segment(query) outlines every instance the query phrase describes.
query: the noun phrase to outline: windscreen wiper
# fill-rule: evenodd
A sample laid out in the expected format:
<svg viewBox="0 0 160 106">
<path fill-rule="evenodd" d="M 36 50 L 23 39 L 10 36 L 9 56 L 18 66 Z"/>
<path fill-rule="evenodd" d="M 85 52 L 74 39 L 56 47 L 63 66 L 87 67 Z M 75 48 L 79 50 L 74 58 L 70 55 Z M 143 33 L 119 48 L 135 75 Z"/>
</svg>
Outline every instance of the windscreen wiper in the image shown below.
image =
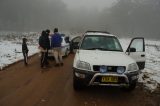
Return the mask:
<svg viewBox="0 0 160 106">
<path fill-rule="evenodd" d="M 88 48 L 83 50 L 96 50 L 109 51 L 118 51 L 122 52 L 122 50 L 113 50 L 105 48 Z"/>
<path fill-rule="evenodd" d="M 109 50 L 112 51 L 118 51 L 122 52 L 122 50 Z"/>
<path fill-rule="evenodd" d="M 84 50 L 97 50 L 108 51 L 108 49 L 104 48 L 89 48 Z"/>
</svg>

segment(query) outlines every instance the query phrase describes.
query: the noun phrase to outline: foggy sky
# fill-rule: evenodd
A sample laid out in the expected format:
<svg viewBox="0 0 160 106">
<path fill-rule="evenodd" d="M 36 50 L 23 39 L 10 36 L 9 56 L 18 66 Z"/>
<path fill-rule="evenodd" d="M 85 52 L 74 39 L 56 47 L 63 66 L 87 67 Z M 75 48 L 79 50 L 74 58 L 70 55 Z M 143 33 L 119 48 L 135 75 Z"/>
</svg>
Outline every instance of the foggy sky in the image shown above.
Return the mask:
<svg viewBox="0 0 160 106">
<path fill-rule="evenodd" d="M 107 7 L 111 7 L 113 3 L 114 3 L 118 0 L 62 0 L 66 5 L 67 3 L 67 7 L 70 9 L 77 9 L 81 8 L 92 9 L 98 9 L 100 11 Z"/>
<path fill-rule="evenodd" d="M 87 30 L 101 30 L 110 32 L 119 36 L 131 37 L 135 37 L 139 36 L 151 38 L 160 38 L 160 20 L 159 22 L 160 16 L 160 0 L 0 0 L 0 31 L 37 31 L 39 32 L 47 28 L 53 30 L 56 26 L 61 30 L 67 30 L 71 32 L 73 31 L 78 32 L 83 32 Z"/>
</svg>

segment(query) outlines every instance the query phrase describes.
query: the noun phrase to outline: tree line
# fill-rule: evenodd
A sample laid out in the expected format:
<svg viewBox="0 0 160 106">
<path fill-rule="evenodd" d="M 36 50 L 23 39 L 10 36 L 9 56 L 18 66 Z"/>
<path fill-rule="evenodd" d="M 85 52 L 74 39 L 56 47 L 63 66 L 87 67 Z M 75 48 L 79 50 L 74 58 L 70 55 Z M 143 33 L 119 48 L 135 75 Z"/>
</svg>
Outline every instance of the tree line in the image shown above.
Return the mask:
<svg viewBox="0 0 160 106">
<path fill-rule="evenodd" d="M 17 30 L 24 31 L 37 30 L 52 27 L 60 27 L 60 28 L 68 30 L 83 31 L 91 29 L 100 30 L 106 30 L 112 33 L 122 36 L 141 36 L 159 38 L 160 30 L 159 31 L 160 25 L 160 1 L 158 0 L 117 0 L 117 2 L 113 4 L 110 8 L 106 7 L 103 11 L 99 11 L 96 9 L 92 9 L 88 10 L 84 8 L 77 9 L 73 10 L 67 8 L 66 4 L 64 3 L 60 0 L 11 0 L 1 0 L 0 3 L 0 30 Z"/>
</svg>

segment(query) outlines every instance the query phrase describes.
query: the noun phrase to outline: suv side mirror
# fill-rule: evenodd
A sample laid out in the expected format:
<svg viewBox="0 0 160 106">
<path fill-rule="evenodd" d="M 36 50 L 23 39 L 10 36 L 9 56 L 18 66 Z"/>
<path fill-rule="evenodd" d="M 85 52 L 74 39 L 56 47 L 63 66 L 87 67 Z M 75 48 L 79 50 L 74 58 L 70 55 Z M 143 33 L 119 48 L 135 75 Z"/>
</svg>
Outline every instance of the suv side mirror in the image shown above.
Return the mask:
<svg viewBox="0 0 160 106">
<path fill-rule="evenodd" d="M 132 52 L 136 52 L 136 48 L 130 48 L 130 50 L 128 51 Z"/>
<path fill-rule="evenodd" d="M 66 43 L 70 43 L 69 37 L 66 37 L 65 39 Z"/>
<path fill-rule="evenodd" d="M 79 49 L 79 42 L 71 42 L 70 45 L 70 52 L 72 53 L 76 53 L 74 51 L 78 49 Z"/>
<path fill-rule="evenodd" d="M 79 42 L 74 42 L 73 45 L 73 49 L 79 49 Z"/>
</svg>

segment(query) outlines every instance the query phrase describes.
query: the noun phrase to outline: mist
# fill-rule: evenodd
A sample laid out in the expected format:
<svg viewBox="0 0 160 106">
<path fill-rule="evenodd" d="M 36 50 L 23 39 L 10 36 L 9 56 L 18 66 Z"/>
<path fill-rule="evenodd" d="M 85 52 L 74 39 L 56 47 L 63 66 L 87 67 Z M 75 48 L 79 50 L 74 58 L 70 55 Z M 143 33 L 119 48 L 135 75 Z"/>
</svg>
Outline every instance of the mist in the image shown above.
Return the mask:
<svg viewBox="0 0 160 106">
<path fill-rule="evenodd" d="M 104 11 L 102 14 L 101 18 L 102 23 L 107 23 L 108 25 L 109 31 L 110 31 L 120 36 L 135 37 L 140 36 L 148 38 L 154 38 L 152 39 L 160 38 L 160 29 L 159 31 L 160 24 L 160 20 L 159 22 L 160 16 L 160 1 L 158 0 L 119 0 L 118 2 L 107 11 L 109 9 L 104 10 Z"/>
<path fill-rule="evenodd" d="M 52 30 L 53 28 L 57 27 L 62 30 L 75 31 L 79 32 L 83 32 L 87 30 L 99 30 L 108 31 L 121 37 L 125 36 L 126 37 L 135 37 L 140 36 L 148 38 L 160 38 L 160 20 L 159 22 L 160 16 L 160 0 L 116 0 L 113 2 L 109 2 L 108 0 L 104 1 L 100 1 L 96 8 L 96 4 L 98 2 L 93 2 L 95 4 L 91 5 L 87 4 L 88 5 L 79 5 L 74 3 L 69 5 L 66 2 L 59 0 L 6 0 L 0 0 L 0 31 L 40 31 L 47 28 Z M 108 5 L 104 5 L 107 1 Z M 91 1 L 87 3 L 93 3 Z"/>
<path fill-rule="evenodd" d="M 1 0 L 0 3 L 0 29 L 3 30 L 9 30 L 26 31 L 30 31 L 39 30 L 45 28 L 45 29 L 48 28 L 57 26 L 64 27 L 66 24 L 67 20 L 67 14 L 68 12 L 64 3 L 59 0 L 37 0 L 11 0 L 13 1 L 7 0 Z"/>
</svg>

